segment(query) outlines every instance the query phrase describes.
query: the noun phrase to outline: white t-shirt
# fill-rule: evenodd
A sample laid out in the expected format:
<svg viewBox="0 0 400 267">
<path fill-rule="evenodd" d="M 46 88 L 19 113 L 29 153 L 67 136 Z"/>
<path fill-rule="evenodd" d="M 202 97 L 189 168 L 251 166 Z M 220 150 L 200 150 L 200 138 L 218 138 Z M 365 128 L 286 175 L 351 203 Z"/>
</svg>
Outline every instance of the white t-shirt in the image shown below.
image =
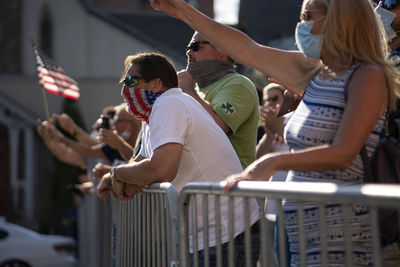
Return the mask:
<svg viewBox="0 0 400 267">
<path fill-rule="evenodd" d="M 148 125 L 143 122 L 142 126 L 143 134 L 140 155 L 147 158 L 151 157 L 154 150 L 167 143 L 178 143 L 182 145 L 182 152 L 177 174 L 172 183 L 178 192 L 189 182 L 221 182 L 230 174 L 237 173 L 242 170 L 240 162 L 229 140 L 226 135 L 209 114 L 195 99 L 184 93 L 178 88 L 171 88 L 162 94 L 154 103 Z M 223 244 L 228 241 L 228 206 L 227 197 L 223 196 L 221 200 L 221 236 Z M 235 236 L 244 231 L 243 214 L 243 208 L 241 200 L 236 200 L 234 204 L 235 208 Z M 209 205 L 209 229 L 209 247 L 216 246 L 213 202 L 213 198 L 209 198 Z M 197 200 L 199 250 L 204 249 L 202 225 L 202 202 Z M 250 199 L 250 223 L 252 224 L 258 220 L 258 212 L 255 200 Z"/>
</svg>

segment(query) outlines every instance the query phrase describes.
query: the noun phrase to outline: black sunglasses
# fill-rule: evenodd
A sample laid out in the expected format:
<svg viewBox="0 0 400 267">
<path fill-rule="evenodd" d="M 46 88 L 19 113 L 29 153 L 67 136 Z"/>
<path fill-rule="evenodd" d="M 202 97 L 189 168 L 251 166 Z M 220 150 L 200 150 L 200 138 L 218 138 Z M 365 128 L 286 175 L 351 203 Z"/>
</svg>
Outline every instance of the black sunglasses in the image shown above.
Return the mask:
<svg viewBox="0 0 400 267">
<path fill-rule="evenodd" d="M 186 51 L 192 50 L 193 52 L 197 52 L 199 50 L 200 46 L 200 44 L 211 44 L 207 41 L 196 41 L 191 43 L 186 47 Z"/>
<path fill-rule="evenodd" d="M 277 102 L 279 98 L 279 96 L 277 95 L 274 96 L 266 98 L 266 101 L 269 102 Z"/>
<path fill-rule="evenodd" d="M 143 78 L 139 76 L 135 76 L 129 75 L 130 76 L 126 76 L 126 78 L 124 80 L 124 84 L 129 87 L 136 86 L 134 85 L 138 84 L 138 81 L 136 80 Z"/>
</svg>

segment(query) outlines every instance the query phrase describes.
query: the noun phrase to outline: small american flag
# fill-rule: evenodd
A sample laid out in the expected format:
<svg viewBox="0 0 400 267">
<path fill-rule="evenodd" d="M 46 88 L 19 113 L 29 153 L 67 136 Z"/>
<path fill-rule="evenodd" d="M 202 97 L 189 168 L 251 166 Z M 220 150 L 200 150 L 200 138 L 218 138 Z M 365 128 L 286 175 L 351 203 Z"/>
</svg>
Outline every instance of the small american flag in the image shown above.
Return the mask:
<svg viewBox="0 0 400 267">
<path fill-rule="evenodd" d="M 75 81 L 66 74 L 60 66 L 59 66 L 49 57 L 42 51 L 33 44 L 33 49 L 36 60 L 39 79 L 39 83 L 46 91 L 54 94 L 61 95 L 66 98 L 74 100 L 78 100 L 80 95 L 78 85 L 76 81 Z"/>
</svg>

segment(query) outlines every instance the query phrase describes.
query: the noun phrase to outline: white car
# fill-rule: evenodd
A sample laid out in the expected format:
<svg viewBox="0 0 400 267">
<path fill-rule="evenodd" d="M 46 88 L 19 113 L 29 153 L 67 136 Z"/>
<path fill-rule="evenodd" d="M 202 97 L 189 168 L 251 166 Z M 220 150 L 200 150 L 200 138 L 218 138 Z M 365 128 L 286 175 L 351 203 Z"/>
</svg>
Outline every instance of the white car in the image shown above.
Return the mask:
<svg viewBox="0 0 400 267">
<path fill-rule="evenodd" d="M 12 223 L 6 222 L 4 218 L 0 216 L 0 267 L 74 267 L 77 265 L 77 261 L 74 255 L 75 241 L 69 237 L 53 235 L 44 235 Z"/>
</svg>

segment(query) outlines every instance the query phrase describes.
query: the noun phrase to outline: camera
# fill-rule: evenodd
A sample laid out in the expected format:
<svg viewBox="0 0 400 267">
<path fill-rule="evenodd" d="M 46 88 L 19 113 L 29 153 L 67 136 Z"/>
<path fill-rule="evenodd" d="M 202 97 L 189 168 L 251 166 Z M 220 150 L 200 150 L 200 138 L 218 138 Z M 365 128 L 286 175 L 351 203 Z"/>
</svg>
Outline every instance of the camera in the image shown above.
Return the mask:
<svg viewBox="0 0 400 267">
<path fill-rule="evenodd" d="M 100 117 L 102 121 L 101 122 L 101 128 L 106 129 L 110 129 L 110 120 L 109 118 L 102 115 Z"/>
</svg>

